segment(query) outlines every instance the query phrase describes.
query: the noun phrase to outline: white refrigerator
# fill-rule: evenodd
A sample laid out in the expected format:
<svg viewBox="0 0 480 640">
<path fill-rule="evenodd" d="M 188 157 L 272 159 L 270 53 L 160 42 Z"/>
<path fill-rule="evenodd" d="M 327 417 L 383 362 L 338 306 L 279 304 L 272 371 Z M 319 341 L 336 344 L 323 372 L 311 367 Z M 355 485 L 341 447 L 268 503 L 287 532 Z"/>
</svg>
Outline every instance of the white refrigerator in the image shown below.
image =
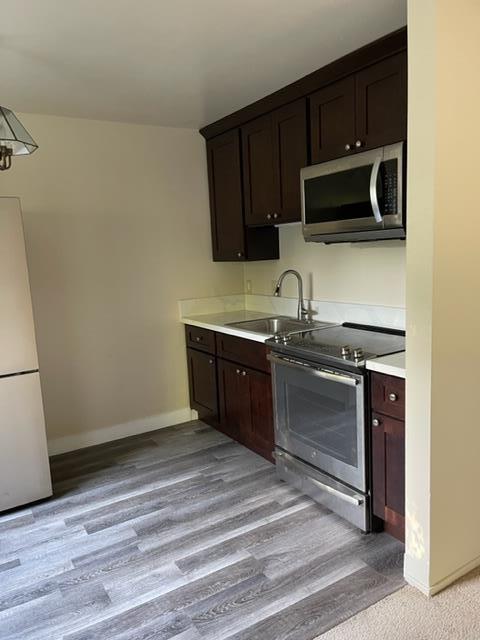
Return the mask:
<svg viewBox="0 0 480 640">
<path fill-rule="evenodd" d="M 37 354 L 20 201 L 16 198 L 0 197 L 0 512 L 50 496 L 52 491 Z"/>
</svg>

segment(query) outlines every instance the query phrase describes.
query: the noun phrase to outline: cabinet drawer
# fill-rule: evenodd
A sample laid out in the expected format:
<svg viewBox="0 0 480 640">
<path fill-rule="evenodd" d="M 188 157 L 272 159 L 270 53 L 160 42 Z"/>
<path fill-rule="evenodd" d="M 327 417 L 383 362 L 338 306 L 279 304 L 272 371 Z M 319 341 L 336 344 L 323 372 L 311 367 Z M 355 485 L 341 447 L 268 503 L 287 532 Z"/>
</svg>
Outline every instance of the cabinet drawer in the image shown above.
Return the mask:
<svg viewBox="0 0 480 640">
<path fill-rule="evenodd" d="M 194 326 L 186 325 L 185 332 L 186 330 L 186 339 L 187 347 L 190 347 L 204 351 L 208 353 L 215 354 L 215 332 Z"/>
<path fill-rule="evenodd" d="M 218 356 L 227 360 L 255 369 L 269 373 L 270 369 L 267 359 L 267 349 L 264 344 L 254 341 L 225 334 L 216 333 L 216 344 Z"/>
<path fill-rule="evenodd" d="M 405 380 L 395 377 L 376 373 L 372 373 L 372 410 L 379 412 L 400 420 L 405 420 Z"/>
</svg>

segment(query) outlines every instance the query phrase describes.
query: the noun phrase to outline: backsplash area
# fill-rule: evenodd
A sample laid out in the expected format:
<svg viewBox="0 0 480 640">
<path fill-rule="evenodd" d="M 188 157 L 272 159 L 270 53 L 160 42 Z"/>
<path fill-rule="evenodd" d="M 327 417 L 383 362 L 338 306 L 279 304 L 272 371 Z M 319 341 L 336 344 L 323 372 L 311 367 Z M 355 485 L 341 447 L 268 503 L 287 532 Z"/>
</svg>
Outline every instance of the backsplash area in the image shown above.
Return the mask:
<svg viewBox="0 0 480 640">
<path fill-rule="evenodd" d="M 397 240 L 392 241 L 328 245 L 304 242 L 300 223 L 279 228 L 280 240 L 280 259 L 275 261 L 251 262 L 245 264 L 245 290 L 255 294 L 272 295 L 274 282 L 285 269 L 293 268 L 299 271 L 303 277 L 305 297 L 312 299 L 396 307 L 405 307 L 405 242 Z M 282 293 L 293 298 L 296 294 L 296 283 L 294 278 L 286 278 Z"/>
<path fill-rule="evenodd" d="M 282 315 L 295 316 L 297 311 L 297 298 L 249 294 L 240 294 L 225 296 L 183 300 L 179 301 L 179 314 L 182 318 L 195 316 L 245 310 L 261 312 L 276 315 Z M 337 302 L 320 300 L 306 300 L 309 309 L 314 319 L 332 322 L 341 323 L 346 321 L 400 329 L 405 329 L 405 309 L 398 307 Z"/>
</svg>

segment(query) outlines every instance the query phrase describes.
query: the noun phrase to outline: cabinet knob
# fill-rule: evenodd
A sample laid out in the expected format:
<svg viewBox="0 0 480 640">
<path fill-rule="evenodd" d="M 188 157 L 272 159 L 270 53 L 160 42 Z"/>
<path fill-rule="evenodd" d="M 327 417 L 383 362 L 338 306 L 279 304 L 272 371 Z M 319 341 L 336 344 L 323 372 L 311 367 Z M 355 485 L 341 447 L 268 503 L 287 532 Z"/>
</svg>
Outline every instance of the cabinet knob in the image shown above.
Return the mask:
<svg viewBox="0 0 480 640">
<path fill-rule="evenodd" d="M 345 150 L 348 151 L 350 151 L 352 149 L 352 145 L 351 145 L 347 143 L 345 146 Z"/>
<path fill-rule="evenodd" d="M 363 146 L 363 142 L 360 140 L 356 140 L 355 145 L 356 148 L 361 148 Z"/>
<path fill-rule="evenodd" d="M 197 342 L 201 342 L 202 338 L 199 336 L 198 336 L 195 338 Z"/>
<path fill-rule="evenodd" d="M 390 393 L 388 397 L 390 401 L 394 402 L 398 400 L 398 398 L 397 394 L 393 393 Z"/>
<path fill-rule="evenodd" d="M 240 369 L 236 369 L 236 374 L 239 375 L 240 375 L 241 372 Z"/>
<path fill-rule="evenodd" d="M 214 360 L 213 359 L 209 359 L 209 364 L 213 364 L 214 362 Z"/>
<path fill-rule="evenodd" d="M 239 258 L 243 256 L 243 254 L 240 250 L 238 253 L 237 251 L 237 257 L 239 257 Z"/>
<path fill-rule="evenodd" d="M 379 419 L 375 418 L 372 420 L 372 424 L 374 427 L 378 427 L 380 424 L 380 423 Z"/>
<path fill-rule="evenodd" d="M 276 213 L 274 213 L 273 216 L 274 219 L 278 219 L 279 217 L 280 216 Z"/>
<path fill-rule="evenodd" d="M 269 221 L 272 217 L 272 215 L 271 214 L 267 214 L 267 216 L 266 216 Z"/>
<path fill-rule="evenodd" d="M 245 370 L 244 369 L 241 373 L 242 376 L 246 376 L 247 374 Z"/>
</svg>

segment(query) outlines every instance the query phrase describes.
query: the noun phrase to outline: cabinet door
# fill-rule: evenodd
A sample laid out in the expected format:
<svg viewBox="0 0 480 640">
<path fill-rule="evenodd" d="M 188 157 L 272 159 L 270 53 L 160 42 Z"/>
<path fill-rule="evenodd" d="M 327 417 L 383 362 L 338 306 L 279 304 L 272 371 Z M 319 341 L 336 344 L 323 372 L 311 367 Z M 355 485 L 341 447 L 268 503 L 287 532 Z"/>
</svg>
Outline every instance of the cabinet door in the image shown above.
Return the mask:
<svg viewBox="0 0 480 640">
<path fill-rule="evenodd" d="M 350 76 L 325 87 L 309 97 L 310 114 L 311 160 L 313 164 L 336 158 L 353 153 L 355 138 L 355 76 Z M 347 150 L 345 145 L 350 145 L 351 149 Z"/>
<path fill-rule="evenodd" d="M 405 528 L 405 427 L 404 422 L 380 414 L 374 413 L 372 423 L 372 458 L 373 510 L 374 514 L 385 521 L 385 530 L 403 541 Z"/>
<path fill-rule="evenodd" d="M 247 369 L 245 378 L 247 378 L 249 387 L 249 418 L 247 424 L 247 430 L 245 434 L 245 442 L 247 446 L 269 460 L 273 462 L 274 438 L 272 389 L 271 384 L 271 376 L 267 374 Z"/>
<path fill-rule="evenodd" d="M 216 360 L 214 356 L 203 352 L 188 348 L 187 351 L 189 382 L 190 400 L 190 407 L 197 410 L 201 419 L 216 422 L 218 418 L 217 374 L 216 367 Z"/>
<path fill-rule="evenodd" d="M 218 360 L 219 400 L 219 412 L 220 416 L 219 425 L 222 431 L 234 439 L 244 443 L 245 441 L 245 435 L 248 430 L 249 410 L 249 382 L 246 375 L 242 375 L 242 366 L 219 359 Z"/>
<path fill-rule="evenodd" d="M 219 136 L 207 142 L 207 158 L 210 200 L 213 260 L 245 260 L 245 248 L 242 183 L 241 172 L 240 135 L 238 128 Z"/>
<path fill-rule="evenodd" d="M 407 62 L 406 53 L 402 52 L 371 66 L 356 74 L 356 135 L 362 146 L 360 150 L 382 146 L 407 139 Z"/>
<path fill-rule="evenodd" d="M 276 193 L 276 182 L 273 145 L 273 130 L 271 113 L 251 121 L 241 128 L 242 138 L 244 187 L 245 219 L 247 225 L 262 225 L 273 223 L 273 216 L 277 202 Z"/>
<path fill-rule="evenodd" d="M 300 170 L 307 165 L 307 122 L 306 99 L 301 99 L 274 111 L 272 115 L 273 127 L 273 146 L 276 180 L 276 194 L 277 202 L 273 216 L 273 223 L 292 222 L 301 220 Z"/>
</svg>

